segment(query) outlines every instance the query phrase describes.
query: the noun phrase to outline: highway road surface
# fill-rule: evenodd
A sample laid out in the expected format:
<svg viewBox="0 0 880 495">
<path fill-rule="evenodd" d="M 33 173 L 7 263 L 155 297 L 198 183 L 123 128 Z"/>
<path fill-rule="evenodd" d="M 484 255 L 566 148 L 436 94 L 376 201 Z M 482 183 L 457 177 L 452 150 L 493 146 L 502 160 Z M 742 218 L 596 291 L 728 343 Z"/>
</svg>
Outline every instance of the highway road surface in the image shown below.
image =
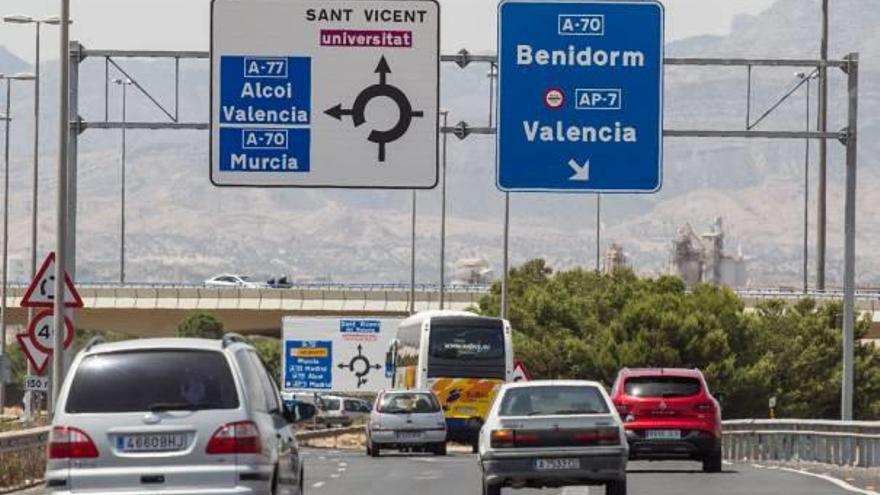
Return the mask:
<svg viewBox="0 0 880 495">
<path fill-rule="evenodd" d="M 314 495 L 480 495 L 480 477 L 475 456 L 458 452 L 447 456 L 389 454 L 377 459 L 352 451 L 308 450 L 306 464 L 306 494 Z M 725 465 L 723 474 L 703 474 L 699 464 L 688 462 L 630 462 L 629 467 L 629 493 L 633 495 L 766 495 L 788 494 L 809 495 L 849 495 L 853 493 L 824 480 L 795 473 L 773 469 L 761 469 L 747 465 Z M 604 495 L 604 487 L 570 487 L 565 489 L 545 490 L 519 490 L 505 489 L 504 493 L 520 495 Z M 45 490 L 39 488 L 20 493 L 24 495 L 43 495 Z"/>
</svg>

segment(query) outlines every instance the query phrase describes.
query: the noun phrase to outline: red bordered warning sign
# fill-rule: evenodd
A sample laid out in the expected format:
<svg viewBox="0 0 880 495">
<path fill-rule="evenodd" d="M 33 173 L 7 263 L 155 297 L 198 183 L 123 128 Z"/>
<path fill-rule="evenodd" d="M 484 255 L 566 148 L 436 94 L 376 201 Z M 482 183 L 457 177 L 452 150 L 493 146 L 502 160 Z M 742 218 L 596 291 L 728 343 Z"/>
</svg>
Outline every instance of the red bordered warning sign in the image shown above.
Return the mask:
<svg viewBox="0 0 880 495">
<path fill-rule="evenodd" d="M 54 319 L 53 312 L 47 310 L 39 313 L 30 322 L 27 333 L 16 335 L 17 339 L 23 351 L 39 376 L 43 373 L 53 353 L 54 343 Z M 66 315 L 64 319 L 65 332 L 63 343 L 64 350 L 71 346 L 75 335 L 73 322 Z"/>
<path fill-rule="evenodd" d="M 54 307 L 55 253 L 51 252 L 44 261 L 31 284 L 23 296 L 20 306 L 25 307 L 45 307 L 49 308 Z M 65 285 L 66 289 L 64 297 L 65 307 L 72 308 L 79 308 L 83 307 L 83 302 L 71 279 L 67 273 L 65 273 Z"/>
</svg>

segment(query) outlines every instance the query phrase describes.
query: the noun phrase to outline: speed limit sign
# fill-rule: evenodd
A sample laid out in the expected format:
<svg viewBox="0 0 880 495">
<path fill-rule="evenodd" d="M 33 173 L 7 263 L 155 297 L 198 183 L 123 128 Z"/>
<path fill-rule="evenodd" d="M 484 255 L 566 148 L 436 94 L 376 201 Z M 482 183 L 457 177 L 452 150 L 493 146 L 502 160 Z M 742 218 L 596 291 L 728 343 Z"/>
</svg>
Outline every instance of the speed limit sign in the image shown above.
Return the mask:
<svg viewBox="0 0 880 495">
<path fill-rule="evenodd" d="M 35 316 L 31 321 L 28 330 L 28 334 L 35 347 L 41 351 L 47 353 L 51 353 L 54 348 L 54 316 L 52 311 L 43 311 Z M 74 327 L 73 323 L 69 318 L 65 316 L 65 333 L 63 337 L 63 345 L 64 349 L 69 348 L 73 340 L 74 334 Z"/>
</svg>

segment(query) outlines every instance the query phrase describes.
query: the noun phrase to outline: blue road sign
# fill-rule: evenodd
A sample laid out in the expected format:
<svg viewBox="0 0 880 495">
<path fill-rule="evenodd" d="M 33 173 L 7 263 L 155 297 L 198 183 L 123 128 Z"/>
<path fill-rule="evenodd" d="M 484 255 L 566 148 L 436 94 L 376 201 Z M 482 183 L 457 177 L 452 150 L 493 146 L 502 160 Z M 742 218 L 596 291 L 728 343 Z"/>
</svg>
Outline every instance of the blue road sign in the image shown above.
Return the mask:
<svg viewBox="0 0 880 495">
<path fill-rule="evenodd" d="M 219 170 L 226 172 L 265 173 L 304 173 L 310 171 L 311 77 L 311 58 L 305 57 L 221 56 L 220 61 Z"/>
<path fill-rule="evenodd" d="M 657 1 L 613 2 L 549 2 L 506 0 L 499 3 L 499 80 L 497 158 L 497 186 L 504 191 L 591 192 L 655 192 L 660 189 L 662 180 L 662 152 L 664 7 Z"/>
<path fill-rule="evenodd" d="M 333 387 L 332 348 L 332 341 L 287 340 L 285 344 L 285 359 L 284 380 L 286 389 L 312 389 L 329 390 Z"/>
</svg>

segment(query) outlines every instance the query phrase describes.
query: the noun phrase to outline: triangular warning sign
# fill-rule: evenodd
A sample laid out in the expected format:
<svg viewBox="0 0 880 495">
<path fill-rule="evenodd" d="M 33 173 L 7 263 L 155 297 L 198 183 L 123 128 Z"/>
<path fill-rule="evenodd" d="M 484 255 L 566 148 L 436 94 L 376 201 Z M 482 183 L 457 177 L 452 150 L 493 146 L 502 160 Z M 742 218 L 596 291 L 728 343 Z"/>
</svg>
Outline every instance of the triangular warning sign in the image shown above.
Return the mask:
<svg viewBox="0 0 880 495">
<path fill-rule="evenodd" d="M 522 361 L 517 360 L 514 367 L 513 376 L 513 382 L 526 381 L 531 381 L 531 376 L 528 370 L 525 365 Z"/>
<path fill-rule="evenodd" d="M 26 333 L 17 335 L 16 337 L 22 350 L 34 369 L 37 375 L 42 375 L 44 372 L 51 356 L 51 352 L 48 353 L 41 350 L 35 346 L 29 334 Z"/>
<path fill-rule="evenodd" d="M 20 304 L 23 307 L 54 307 L 55 253 L 51 252 L 44 261 L 41 267 L 25 293 Z M 68 274 L 65 272 L 65 284 L 66 290 L 64 296 L 64 306 L 70 308 L 79 308 L 83 307 L 83 302 L 72 281 Z"/>
</svg>

